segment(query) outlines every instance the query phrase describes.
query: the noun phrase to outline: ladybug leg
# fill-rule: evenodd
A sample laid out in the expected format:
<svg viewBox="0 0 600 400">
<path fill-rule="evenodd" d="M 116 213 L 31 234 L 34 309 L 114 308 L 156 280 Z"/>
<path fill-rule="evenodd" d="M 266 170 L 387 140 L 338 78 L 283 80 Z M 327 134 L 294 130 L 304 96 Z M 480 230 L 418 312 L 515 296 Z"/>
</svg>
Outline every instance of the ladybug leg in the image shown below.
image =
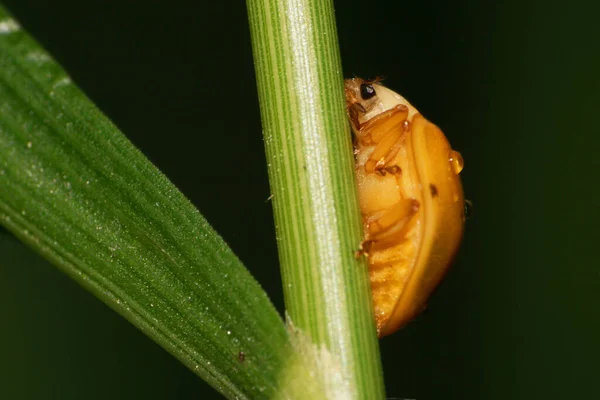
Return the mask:
<svg viewBox="0 0 600 400">
<path fill-rule="evenodd" d="M 374 213 L 367 217 L 365 233 L 366 236 L 365 241 L 371 241 L 373 245 L 377 245 L 377 247 L 384 245 L 388 242 L 397 243 L 398 239 L 403 237 L 411 226 L 411 222 L 415 221 L 415 217 L 420 207 L 419 202 L 415 199 L 403 199 L 390 208 Z"/>
<path fill-rule="evenodd" d="M 390 164 L 397 153 L 403 145 L 407 130 L 402 126 L 388 133 L 377 145 L 364 166 L 366 173 L 377 173 L 381 175 L 386 175 L 386 173 L 399 173 L 400 169 L 398 166 Z"/>
<path fill-rule="evenodd" d="M 412 223 L 417 219 L 415 217 L 420 207 L 419 202 L 415 199 L 405 199 L 400 201 L 393 206 L 385 210 L 373 213 L 367 216 L 365 224 L 365 234 L 364 238 L 355 254 L 356 259 L 362 256 L 369 256 L 372 249 L 380 250 L 395 245 L 405 236 L 407 231 L 412 227 Z"/>
<path fill-rule="evenodd" d="M 375 148 L 365 163 L 364 167 L 366 173 L 377 173 L 381 175 L 386 175 L 387 173 L 398 174 L 401 172 L 399 167 L 391 163 L 403 144 L 409 129 L 409 124 L 407 120 L 407 111 L 406 107 L 397 107 L 370 120 L 361 127 L 361 142 L 366 145 L 374 145 Z"/>
<path fill-rule="evenodd" d="M 369 252 L 371 247 L 374 241 L 365 239 L 360 243 L 358 251 L 356 251 L 355 256 L 357 259 L 363 256 L 369 256 Z"/>
<path fill-rule="evenodd" d="M 397 177 L 401 176 L 402 171 L 400 167 L 397 165 L 393 164 L 391 165 L 385 164 L 383 167 L 374 169 L 374 172 L 382 176 L 386 176 L 388 173 L 394 175 Z"/>
</svg>

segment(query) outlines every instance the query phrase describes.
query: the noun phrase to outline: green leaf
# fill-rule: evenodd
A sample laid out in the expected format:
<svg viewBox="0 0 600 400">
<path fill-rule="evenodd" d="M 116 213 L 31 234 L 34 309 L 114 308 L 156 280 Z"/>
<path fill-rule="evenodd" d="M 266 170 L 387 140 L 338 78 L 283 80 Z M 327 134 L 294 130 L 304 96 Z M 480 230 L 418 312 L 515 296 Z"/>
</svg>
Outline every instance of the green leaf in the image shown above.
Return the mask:
<svg viewBox="0 0 600 400">
<path fill-rule="evenodd" d="M 81 92 L 45 51 L 0 7 L 0 223 L 156 341 L 218 390 L 230 398 L 251 398 L 272 397 L 278 392 L 278 383 L 291 352 L 290 342 L 282 321 L 265 294 L 232 252 L 192 205 L 118 130 Z"/>
<path fill-rule="evenodd" d="M 343 82 L 332 0 L 247 0 L 265 140 L 287 310 L 295 327 L 306 334 L 314 345 L 325 345 L 336 368 L 323 378 L 345 394 L 341 398 L 379 399 L 385 396 L 367 269 L 364 261 L 355 257 L 363 236 L 358 202 L 350 133 L 346 115 Z"/>
</svg>

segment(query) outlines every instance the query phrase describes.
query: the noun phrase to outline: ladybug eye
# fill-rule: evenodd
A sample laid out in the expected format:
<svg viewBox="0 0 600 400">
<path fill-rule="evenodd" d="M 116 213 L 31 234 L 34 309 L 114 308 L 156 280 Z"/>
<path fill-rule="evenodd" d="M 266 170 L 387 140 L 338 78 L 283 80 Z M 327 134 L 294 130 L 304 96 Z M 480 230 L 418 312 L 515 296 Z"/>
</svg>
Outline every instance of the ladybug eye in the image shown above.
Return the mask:
<svg viewBox="0 0 600 400">
<path fill-rule="evenodd" d="M 360 90 L 361 96 L 363 100 L 367 100 L 375 96 L 376 94 L 375 90 L 372 84 L 368 84 L 364 83 L 360 85 Z"/>
</svg>

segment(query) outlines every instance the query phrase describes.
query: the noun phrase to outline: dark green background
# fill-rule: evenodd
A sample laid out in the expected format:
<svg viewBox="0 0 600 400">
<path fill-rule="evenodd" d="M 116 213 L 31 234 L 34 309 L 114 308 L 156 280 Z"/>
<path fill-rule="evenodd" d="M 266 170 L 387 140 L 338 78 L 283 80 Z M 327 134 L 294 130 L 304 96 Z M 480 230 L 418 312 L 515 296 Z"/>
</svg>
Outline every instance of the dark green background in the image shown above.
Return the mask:
<svg viewBox="0 0 600 400">
<path fill-rule="evenodd" d="M 461 399 L 598 398 L 600 273 L 598 258 L 600 143 L 600 49 L 599 8 L 582 1 L 507 1 L 500 5 L 472 0 L 457 2 L 369 1 L 337 1 L 337 15 L 345 76 L 385 76 L 387 85 L 407 96 L 429 119 L 439 124 L 467 162 L 463 177 L 467 197 L 475 203 L 475 214 L 468 222 L 465 240 L 452 272 L 430 303 L 429 311 L 408 327 L 381 342 L 388 397 L 426 399 Z M 281 311 L 283 307 L 268 186 L 245 7 L 243 2 L 86 0 L 3 0 L 23 25 L 51 52 L 89 96 L 195 204 L 259 280 Z M 0 399 L 177 399 L 220 398 L 216 392 L 118 316 L 4 231 L 0 235 Z"/>
</svg>

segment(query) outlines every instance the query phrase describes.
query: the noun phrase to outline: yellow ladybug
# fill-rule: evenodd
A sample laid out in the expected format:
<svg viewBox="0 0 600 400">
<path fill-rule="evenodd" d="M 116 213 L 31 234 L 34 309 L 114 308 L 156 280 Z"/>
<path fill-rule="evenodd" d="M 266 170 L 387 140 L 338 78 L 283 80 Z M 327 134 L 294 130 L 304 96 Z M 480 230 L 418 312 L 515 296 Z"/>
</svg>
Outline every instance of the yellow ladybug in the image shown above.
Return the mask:
<svg viewBox="0 0 600 400">
<path fill-rule="evenodd" d="M 425 308 L 428 298 L 443 278 L 457 251 L 463 235 L 465 219 L 463 190 L 459 175 L 463 167 L 463 160 L 459 153 L 453 150 L 441 130 L 422 116 L 411 104 L 398 94 L 376 82 L 354 78 L 345 81 L 347 108 L 355 138 L 356 174 L 365 234 L 362 251 L 368 258 L 369 269 L 378 337 L 391 334 L 401 328 Z"/>
</svg>

